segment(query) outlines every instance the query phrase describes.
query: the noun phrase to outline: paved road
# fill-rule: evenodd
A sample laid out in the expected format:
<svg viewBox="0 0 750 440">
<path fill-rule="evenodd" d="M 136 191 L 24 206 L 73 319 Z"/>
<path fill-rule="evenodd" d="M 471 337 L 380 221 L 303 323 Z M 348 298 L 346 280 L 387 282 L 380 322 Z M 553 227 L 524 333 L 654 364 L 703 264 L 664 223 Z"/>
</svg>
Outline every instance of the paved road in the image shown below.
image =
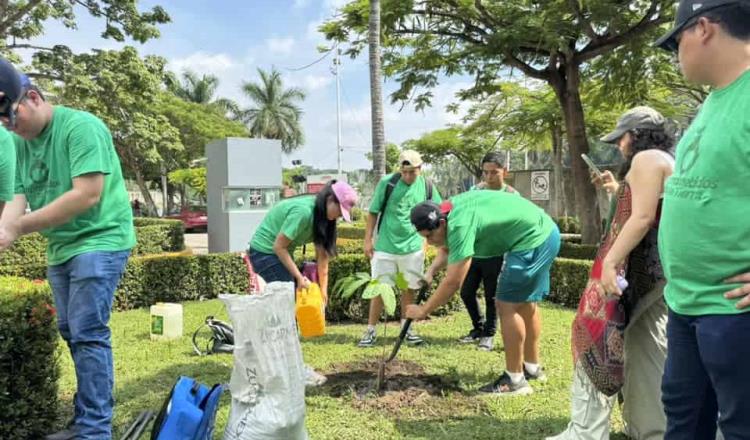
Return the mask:
<svg viewBox="0 0 750 440">
<path fill-rule="evenodd" d="M 203 233 L 185 233 L 185 245 L 192 248 L 194 254 L 208 254 L 208 240 L 207 233 Z"/>
</svg>

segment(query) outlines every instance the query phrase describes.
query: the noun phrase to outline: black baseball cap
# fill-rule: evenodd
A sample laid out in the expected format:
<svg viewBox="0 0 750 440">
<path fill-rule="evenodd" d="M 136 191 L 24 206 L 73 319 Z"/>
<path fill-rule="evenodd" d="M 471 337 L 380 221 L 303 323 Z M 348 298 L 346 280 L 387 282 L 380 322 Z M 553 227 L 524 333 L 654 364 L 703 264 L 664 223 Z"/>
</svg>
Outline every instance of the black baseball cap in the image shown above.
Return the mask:
<svg viewBox="0 0 750 440">
<path fill-rule="evenodd" d="M 682 31 L 683 31 L 690 20 L 701 15 L 709 11 L 723 6 L 746 3 L 750 6 L 750 0 L 681 0 L 678 6 L 674 27 L 666 34 L 657 40 L 654 45 L 665 50 L 674 52 L 679 48 L 675 37 Z"/>
</svg>

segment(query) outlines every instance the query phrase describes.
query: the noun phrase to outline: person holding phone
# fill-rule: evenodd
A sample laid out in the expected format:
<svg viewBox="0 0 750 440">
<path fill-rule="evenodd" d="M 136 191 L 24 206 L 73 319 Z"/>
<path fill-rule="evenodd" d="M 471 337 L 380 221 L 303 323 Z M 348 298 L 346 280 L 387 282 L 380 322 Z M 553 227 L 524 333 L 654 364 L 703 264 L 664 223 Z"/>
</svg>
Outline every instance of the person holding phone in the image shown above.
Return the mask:
<svg viewBox="0 0 750 440">
<path fill-rule="evenodd" d="M 610 432 L 610 415 L 620 388 L 624 397 L 623 418 L 625 422 L 627 435 L 638 440 L 663 439 L 666 423 L 661 403 L 660 383 L 666 357 L 666 333 L 667 309 L 663 299 L 664 275 L 659 259 L 657 241 L 660 211 L 665 182 L 672 173 L 674 162 L 672 155 L 674 139 L 663 116 L 650 107 L 635 107 L 621 116 L 614 131 L 603 137 L 602 141 L 617 145 L 625 161 L 618 176 L 622 183 L 618 183 L 611 173 L 592 170 L 597 184 L 608 185 L 615 198 L 613 210 L 573 324 L 573 347 L 575 367 L 571 399 L 571 420 L 565 432 L 546 440 L 607 440 Z M 618 277 L 627 281 L 618 285 Z M 620 329 L 625 324 L 624 335 Z M 624 348 L 620 343 L 624 337 Z"/>
</svg>

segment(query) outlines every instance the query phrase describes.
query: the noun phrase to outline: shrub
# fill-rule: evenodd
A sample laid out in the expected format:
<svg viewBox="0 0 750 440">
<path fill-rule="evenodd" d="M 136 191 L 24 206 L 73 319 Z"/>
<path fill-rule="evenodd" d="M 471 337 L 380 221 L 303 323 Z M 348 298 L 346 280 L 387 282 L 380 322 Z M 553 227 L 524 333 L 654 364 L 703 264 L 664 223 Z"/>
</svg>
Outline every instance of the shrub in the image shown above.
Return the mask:
<svg viewBox="0 0 750 440">
<path fill-rule="evenodd" d="M 561 241 L 570 243 L 581 244 L 582 240 L 581 234 L 580 234 L 561 233 Z"/>
<path fill-rule="evenodd" d="M 355 239 L 337 238 L 337 252 L 340 254 L 364 254 L 364 239 Z"/>
<path fill-rule="evenodd" d="M 365 226 L 355 226 L 339 225 L 337 229 L 337 234 L 338 238 L 349 239 L 356 239 L 363 240 L 365 236 Z"/>
<path fill-rule="evenodd" d="M 561 233 L 581 234 L 581 227 L 579 219 L 576 217 L 567 217 L 563 216 L 563 217 L 554 218 L 553 220 L 557 223 Z"/>
<path fill-rule="evenodd" d="M 133 221 L 136 228 L 137 243 L 133 250 L 133 255 L 143 255 L 166 252 L 176 252 L 184 250 L 184 231 L 182 222 L 175 220 L 170 220 L 146 218 L 137 218 Z M 46 251 L 47 241 L 41 234 L 33 233 L 21 237 L 6 251 L 0 254 L 0 274 L 12 274 L 18 270 L 7 266 L 46 265 Z"/>
<path fill-rule="evenodd" d="M 55 354 L 58 338 L 49 286 L 44 282 L 36 282 L 14 277 L 0 277 L 0 409 L 0 439 L 33 439 L 42 438 L 51 431 L 57 416 L 57 381 L 59 374 L 57 359 Z"/>
<path fill-rule="evenodd" d="M 13 245 L 8 249 L 0 254 L 0 266 L 8 266 L 32 264 L 46 264 L 46 252 L 47 240 L 41 234 L 36 233 L 23 236 L 17 239 Z"/>
<path fill-rule="evenodd" d="M 152 305 L 157 302 L 176 302 L 215 298 L 221 293 L 239 293 L 246 292 L 248 288 L 248 280 L 247 269 L 238 254 L 211 254 L 207 255 L 185 256 L 166 255 L 141 257 L 130 257 L 126 269 L 115 296 L 115 309 L 124 310 Z"/>
<path fill-rule="evenodd" d="M 157 226 L 161 228 L 161 235 L 154 239 L 159 241 L 161 245 L 161 252 L 172 252 L 184 250 L 184 226 L 182 222 L 178 220 L 174 220 L 154 218 L 135 218 L 134 221 L 137 237 L 140 233 L 140 227 Z M 148 252 L 135 253 L 140 256 Z M 139 238 L 139 245 L 142 239 Z"/>
<path fill-rule="evenodd" d="M 546 300 L 568 307 L 577 308 L 581 294 L 586 286 L 593 263 L 592 261 L 561 258 L 557 258 L 554 263 L 551 270 L 551 291 Z"/>
<path fill-rule="evenodd" d="M 190 256 L 169 254 L 130 258 L 116 293 L 114 307 L 118 310 L 146 307 L 159 301 L 175 302 L 214 298 L 221 293 L 242 293 L 248 290 L 248 278 L 246 268 L 238 254 L 229 253 Z M 340 255 L 331 261 L 329 268 L 329 301 L 327 316 L 330 321 L 352 320 L 358 322 L 365 322 L 368 312 L 368 302 L 357 296 L 345 299 L 334 294 L 332 288 L 338 279 L 359 272 L 370 272 L 370 262 L 362 253 Z M 548 300 L 575 308 L 592 266 L 592 261 L 558 258 L 552 268 L 552 291 Z M 45 266 L 14 266 L 17 270 L 13 274 L 41 278 L 45 276 Z M 447 305 L 438 310 L 438 315 L 462 308 L 460 295 L 456 294 Z M 430 264 L 435 255 L 434 250 L 428 250 L 425 264 Z M 442 274 L 435 278 L 434 289 L 441 278 Z"/>
<path fill-rule="evenodd" d="M 585 245 L 572 243 L 564 241 L 562 241 L 559 257 L 571 259 L 594 260 L 598 251 L 598 246 L 594 245 Z"/>
</svg>

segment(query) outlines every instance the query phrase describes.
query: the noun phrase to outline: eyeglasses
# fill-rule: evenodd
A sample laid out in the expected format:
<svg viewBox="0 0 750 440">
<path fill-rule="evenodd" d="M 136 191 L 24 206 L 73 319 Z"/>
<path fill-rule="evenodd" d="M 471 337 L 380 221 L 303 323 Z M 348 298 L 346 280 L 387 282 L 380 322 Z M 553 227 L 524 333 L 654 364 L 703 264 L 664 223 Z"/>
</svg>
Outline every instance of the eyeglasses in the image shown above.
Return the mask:
<svg viewBox="0 0 750 440">
<path fill-rule="evenodd" d="M 16 114 L 21 103 L 27 97 L 26 92 L 28 91 L 24 90 L 19 99 L 15 102 L 10 99 L 7 95 L 3 95 L 0 99 L 0 118 L 8 121 L 5 125 L 12 129 L 15 125 Z"/>
</svg>

